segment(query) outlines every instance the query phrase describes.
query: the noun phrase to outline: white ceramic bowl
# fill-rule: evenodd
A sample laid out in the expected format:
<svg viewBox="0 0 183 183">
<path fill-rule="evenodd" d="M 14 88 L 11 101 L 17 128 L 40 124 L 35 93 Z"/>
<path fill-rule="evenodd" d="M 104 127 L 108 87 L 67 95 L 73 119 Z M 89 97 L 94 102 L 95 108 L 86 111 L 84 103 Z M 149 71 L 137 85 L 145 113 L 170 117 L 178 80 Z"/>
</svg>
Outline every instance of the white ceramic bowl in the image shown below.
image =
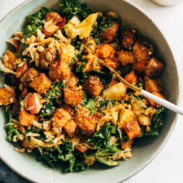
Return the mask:
<svg viewBox="0 0 183 183">
<path fill-rule="evenodd" d="M 163 147 L 167 141 L 175 125 L 176 118 L 176 114 L 170 111 L 167 114 L 167 123 L 158 137 L 149 137 L 137 140 L 133 148 L 133 156 L 129 161 L 121 160 L 120 162 L 120 166 L 113 168 L 109 168 L 98 163 L 97 163 L 85 172 L 66 174 L 62 172 L 60 167 L 58 166 L 53 170 L 52 174 L 47 175 L 46 173 L 49 169 L 45 164 L 36 162 L 34 155 L 26 153 L 21 154 L 12 149 L 18 144 L 10 143 L 6 140 L 6 133 L 4 129 L 5 121 L 5 115 L 2 107 L 0 110 L 0 158 L 10 167 L 19 174 L 24 177 L 33 182 L 49 183 L 52 182 L 58 183 L 62 182 L 67 183 L 94 183 L 103 183 L 120 182 L 125 180 L 132 176 L 141 170 L 153 160 Z M 155 57 L 156 57 L 165 64 L 165 67 L 162 76 L 162 81 L 164 88 L 164 94 L 169 100 L 175 104 L 177 104 L 179 100 L 179 82 L 176 64 L 172 55 L 172 53 L 163 35 L 153 22 L 143 10 L 126 0 L 91 0 L 82 0 L 81 2 L 88 4 L 88 7 L 93 9 L 93 11 L 98 11 L 107 12 L 112 11 L 116 12 L 122 21 L 122 28 L 132 28 L 137 30 L 137 35 L 146 37 L 149 42 L 153 44 Z M 6 42 L 13 34 L 15 32 L 24 27 L 25 23 L 25 18 L 26 16 L 35 12 L 43 6 L 57 10 L 59 9 L 59 5 L 60 0 L 30 0 L 23 3 L 10 12 L 0 23 L 0 56 L 2 56 L 9 46 Z M 1 72 L 0 77 L 0 85 L 2 86 L 4 82 L 4 76 Z M 173 82 L 173 87 L 169 84 Z"/>
</svg>

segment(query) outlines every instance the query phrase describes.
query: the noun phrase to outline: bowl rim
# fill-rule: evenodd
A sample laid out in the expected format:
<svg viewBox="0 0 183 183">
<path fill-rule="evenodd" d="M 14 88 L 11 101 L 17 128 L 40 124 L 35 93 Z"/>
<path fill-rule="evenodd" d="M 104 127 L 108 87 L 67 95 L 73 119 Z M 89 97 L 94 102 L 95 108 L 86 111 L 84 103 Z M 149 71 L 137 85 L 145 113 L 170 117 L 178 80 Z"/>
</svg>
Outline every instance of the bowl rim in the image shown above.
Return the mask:
<svg viewBox="0 0 183 183">
<path fill-rule="evenodd" d="M 120 0 L 123 1 L 126 3 L 139 11 L 150 20 L 153 25 L 154 23 L 154 25 L 164 39 L 171 52 L 172 57 L 177 71 L 178 89 L 178 95 L 176 105 L 180 106 L 181 104 L 181 96 L 180 94 L 182 90 L 181 80 L 179 76 L 180 76 L 176 61 L 175 60 L 174 54 L 166 38 L 163 34 L 161 30 L 157 24 L 152 19 L 148 13 L 139 6 L 132 2 L 127 0 Z M 142 170 L 154 160 L 161 151 L 165 145 L 168 141 L 175 127 L 177 121 L 178 115 L 177 113 L 176 116 L 175 116 L 171 127 L 169 131 L 158 150 L 154 153 L 152 157 L 145 162 L 147 163 L 142 164 L 137 170 L 133 172 L 123 179 L 121 179 L 114 182 L 119 183 L 120 183 L 132 177 L 138 173 Z M 13 13 L 14 13 L 26 5 L 35 0 L 25 0 L 25 1 L 21 3 L 14 8 L 6 15 L 0 20 L 0 26 L 2 26 L 3 22 L 5 22 L 7 18 L 13 15 Z M 7 162 L 0 154 L 0 159 L 10 168 L 19 175 L 28 180 L 33 182 L 37 182 L 38 181 L 33 178 L 23 174 L 14 168 L 11 164 L 12 163 Z"/>
</svg>

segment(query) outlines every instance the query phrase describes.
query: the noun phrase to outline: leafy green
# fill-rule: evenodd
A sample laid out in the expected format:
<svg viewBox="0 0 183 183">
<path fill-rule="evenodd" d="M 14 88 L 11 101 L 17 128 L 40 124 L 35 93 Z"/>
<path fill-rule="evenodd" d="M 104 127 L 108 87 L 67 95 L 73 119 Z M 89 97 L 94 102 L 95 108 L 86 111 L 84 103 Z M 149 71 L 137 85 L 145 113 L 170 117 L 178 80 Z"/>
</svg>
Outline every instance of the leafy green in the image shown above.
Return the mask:
<svg viewBox="0 0 183 183">
<path fill-rule="evenodd" d="M 105 110 L 107 107 L 107 106 L 112 104 L 113 107 L 115 105 L 115 101 L 111 100 L 107 100 L 99 98 L 99 107 L 101 110 Z"/>
<path fill-rule="evenodd" d="M 87 167 L 88 169 L 88 164 L 85 162 L 83 162 L 83 154 L 77 151 L 75 151 L 71 142 L 64 142 L 57 148 L 54 147 L 50 148 L 46 148 L 42 147 L 42 152 L 40 152 L 40 157 L 36 160 L 40 161 L 44 161 L 50 166 L 53 168 L 57 162 L 62 161 L 66 165 L 64 169 L 65 169 L 65 172 L 72 172 L 73 170 L 80 171 L 84 171 Z"/>
<path fill-rule="evenodd" d="M 91 37 L 92 35 L 97 45 L 99 45 L 100 44 L 102 39 L 102 35 L 103 31 L 105 31 L 108 27 L 112 27 L 113 24 L 111 22 L 111 18 L 107 16 L 102 16 L 97 18 L 97 23 L 93 25 L 93 30 L 91 32 Z"/>
<path fill-rule="evenodd" d="M 64 17 L 68 20 L 70 20 L 72 17 L 77 16 L 81 21 L 85 19 L 88 15 L 92 13 L 91 9 L 87 9 L 87 5 L 86 4 L 82 4 L 77 0 L 61 0 L 61 3 L 59 4 L 62 10 L 61 13 L 62 17 Z"/>
<path fill-rule="evenodd" d="M 29 15 L 26 17 L 30 19 L 29 20 L 30 24 L 38 26 L 42 25 L 41 20 L 43 20 L 44 19 L 47 12 L 51 11 L 51 9 L 44 7 L 42 7 L 41 10 L 37 11 L 35 14 Z"/>
<path fill-rule="evenodd" d="M 85 106 L 85 108 L 91 112 L 92 115 L 95 111 L 96 105 L 96 104 L 95 100 L 90 98 L 86 93 L 84 93 L 82 103 L 81 101 L 81 106 Z"/>
<path fill-rule="evenodd" d="M 106 123 L 100 130 L 94 133 L 93 137 L 89 138 L 87 141 L 87 143 L 94 143 L 94 148 L 98 150 L 97 151 L 95 154 L 96 158 L 102 163 L 112 166 L 113 163 L 113 166 L 117 166 L 118 164 L 119 163 L 115 163 L 110 160 L 109 161 L 109 156 L 115 153 L 116 152 L 120 151 L 119 144 L 117 143 L 111 145 L 110 143 L 110 139 L 111 135 L 117 133 L 117 130 L 115 125 L 111 125 L 110 123 Z"/>
<path fill-rule="evenodd" d="M 38 29 L 42 30 L 42 26 L 37 26 L 33 24 L 34 25 L 28 25 L 23 31 L 23 38 L 26 39 L 27 37 L 31 37 L 33 35 L 37 36 L 37 29 Z"/>
<path fill-rule="evenodd" d="M 81 47 L 83 43 L 81 39 L 80 40 L 78 35 L 77 37 L 71 40 L 71 44 L 76 48 L 74 49 L 80 50 Z"/>
<path fill-rule="evenodd" d="M 56 109 L 54 108 L 59 106 L 58 105 L 57 101 L 61 100 L 62 92 L 63 88 L 66 88 L 65 83 L 64 85 L 63 81 L 60 81 L 56 83 L 47 91 L 47 93 L 42 96 L 50 101 L 48 102 L 50 103 L 46 103 L 44 104 L 42 109 L 40 110 L 39 115 L 42 117 L 46 116 L 50 116 L 53 112 Z"/>
<path fill-rule="evenodd" d="M 12 110 L 13 109 L 9 108 L 6 113 L 7 113 L 8 117 L 8 122 L 9 124 L 5 126 L 5 128 L 7 131 L 7 135 L 8 141 L 13 141 L 14 136 L 16 136 L 16 140 L 18 138 L 20 134 L 19 134 L 18 130 L 14 128 L 13 119 L 12 114 Z"/>
</svg>

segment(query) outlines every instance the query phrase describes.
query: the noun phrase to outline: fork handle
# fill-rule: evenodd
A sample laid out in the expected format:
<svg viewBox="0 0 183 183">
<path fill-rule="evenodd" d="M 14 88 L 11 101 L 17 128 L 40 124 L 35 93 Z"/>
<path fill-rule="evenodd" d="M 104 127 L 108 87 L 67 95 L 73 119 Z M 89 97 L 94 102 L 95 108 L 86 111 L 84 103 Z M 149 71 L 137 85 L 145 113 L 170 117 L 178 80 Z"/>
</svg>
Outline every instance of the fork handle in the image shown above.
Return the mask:
<svg viewBox="0 0 183 183">
<path fill-rule="evenodd" d="M 160 104 L 165 107 L 173 111 L 182 115 L 183 115 L 183 109 L 179 107 L 168 101 L 154 95 L 144 90 L 141 90 L 141 94 L 149 98 L 150 99 L 151 99 L 159 104 Z"/>
</svg>

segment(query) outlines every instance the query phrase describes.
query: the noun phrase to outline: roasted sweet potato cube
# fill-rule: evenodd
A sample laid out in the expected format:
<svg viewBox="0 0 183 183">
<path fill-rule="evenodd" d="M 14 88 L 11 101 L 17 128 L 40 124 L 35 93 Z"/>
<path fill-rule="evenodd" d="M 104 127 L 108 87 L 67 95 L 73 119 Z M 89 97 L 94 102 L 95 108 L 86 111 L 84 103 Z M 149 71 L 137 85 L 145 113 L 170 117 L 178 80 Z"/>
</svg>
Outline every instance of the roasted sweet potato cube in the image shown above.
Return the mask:
<svg viewBox="0 0 183 183">
<path fill-rule="evenodd" d="M 59 28 L 60 27 L 56 25 L 52 23 L 43 28 L 42 33 L 46 35 L 45 36 L 46 38 L 52 36 Z"/>
<path fill-rule="evenodd" d="M 133 69 L 136 73 L 140 73 L 140 74 L 144 72 L 146 68 L 147 64 L 144 62 L 135 62 L 132 68 L 132 71 Z"/>
<path fill-rule="evenodd" d="M 70 114 L 62 108 L 58 109 L 57 109 L 53 116 L 52 121 L 56 123 L 59 127 L 63 127 L 71 118 Z"/>
<path fill-rule="evenodd" d="M 28 66 L 27 63 L 25 63 L 22 65 L 17 67 L 15 76 L 17 77 L 15 78 L 21 78 L 24 73 L 28 70 Z"/>
<path fill-rule="evenodd" d="M 164 97 L 161 93 L 154 91 L 151 93 L 163 99 L 167 100 L 166 97 Z M 150 103 L 153 107 L 157 107 L 161 105 L 152 100 L 148 98 L 148 99 Z"/>
<path fill-rule="evenodd" d="M 66 132 L 67 133 L 69 137 L 73 137 L 75 135 L 75 131 L 77 126 L 75 122 L 73 121 L 75 120 L 71 120 L 65 124 L 64 127 L 63 127 Z"/>
<path fill-rule="evenodd" d="M 119 67 L 119 62 L 114 62 L 112 59 L 108 58 L 107 59 L 103 59 L 104 62 L 109 66 L 115 70 Z"/>
<path fill-rule="evenodd" d="M 51 82 L 49 78 L 44 74 L 46 73 L 41 73 L 36 77 L 34 78 L 34 82 L 33 80 L 29 85 L 30 87 L 35 88 L 33 89 L 39 93 L 43 94 L 47 92 L 46 91 L 50 89 L 51 87 Z"/>
<path fill-rule="evenodd" d="M 70 88 L 74 88 L 72 89 L 76 88 L 79 80 L 77 76 L 73 73 L 71 73 L 69 78 L 68 79 L 67 81 L 66 79 L 65 85 Z"/>
<path fill-rule="evenodd" d="M 96 55 L 101 58 L 113 58 L 115 53 L 115 51 L 113 47 L 109 44 L 100 44 L 97 48 L 95 52 Z"/>
<path fill-rule="evenodd" d="M 158 92 L 162 91 L 163 87 L 162 89 L 161 82 L 155 79 L 150 79 L 147 77 L 145 77 L 145 83 L 144 87 L 145 85 L 145 90 L 152 93 L 154 91 Z"/>
<path fill-rule="evenodd" d="M 141 129 L 139 125 L 138 121 L 130 121 L 124 124 L 124 129 L 130 140 L 131 140 L 137 136 L 139 136 L 141 132 Z"/>
<path fill-rule="evenodd" d="M 84 107 L 78 106 L 76 112 L 76 116 L 75 121 L 77 126 L 79 127 L 83 134 L 89 135 L 94 133 L 95 132 L 96 124 L 98 120 L 98 118 L 93 115 L 91 115 L 89 111 L 87 111 Z"/>
<path fill-rule="evenodd" d="M 102 38 L 104 39 L 109 43 L 113 42 L 113 39 L 116 33 L 120 26 L 120 25 L 119 21 L 111 21 L 111 22 L 113 25 L 112 26 L 107 28 L 106 30 L 102 32 Z"/>
<path fill-rule="evenodd" d="M 60 61 L 58 62 L 54 62 L 54 63 L 50 65 L 49 70 L 49 78 L 52 80 L 66 80 L 70 77 L 71 73 L 71 69 L 70 68 L 65 62 L 60 62 Z"/>
<path fill-rule="evenodd" d="M 149 62 L 145 70 L 145 72 L 146 76 L 152 79 L 153 79 L 160 75 L 163 69 L 164 65 L 155 58 L 152 58 Z"/>
<path fill-rule="evenodd" d="M 121 50 L 117 52 L 118 57 L 118 61 L 119 61 L 123 64 L 121 65 L 132 64 L 136 62 L 135 59 L 134 54 L 133 56 L 133 51 L 129 51 Z"/>
<path fill-rule="evenodd" d="M 126 142 L 121 142 L 120 145 L 123 150 L 125 150 L 127 148 L 131 148 L 133 143 L 134 143 L 134 140 L 130 140 Z"/>
<path fill-rule="evenodd" d="M 48 21 L 52 21 L 52 23 L 56 24 L 62 21 L 62 18 L 57 12 L 53 11 L 49 11 L 51 12 L 47 12 L 45 16 L 45 19 L 48 23 Z"/>
<path fill-rule="evenodd" d="M 68 88 L 64 88 L 63 93 L 64 91 L 64 99 L 65 103 L 70 104 L 73 108 L 76 104 L 77 105 L 81 104 L 83 97 L 83 92 L 84 91 L 80 90 L 79 91 Z"/>
<path fill-rule="evenodd" d="M 26 71 L 22 76 L 21 79 L 20 79 L 23 85 L 28 86 L 29 86 L 29 83 L 34 80 L 35 77 L 39 75 L 39 71 L 35 70 L 37 69 L 31 68 L 27 70 Z"/>
<path fill-rule="evenodd" d="M 83 88 L 88 94 L 90 96 L 93 98 L 96 98 L 100 93 L 103 88 L 103 85 L 100 80 L 97 76 L 88 76 L 90 77 L 86 80 L 85 81 L 83 87 Z"/>
<path fill-rule="evenodd" d="M 134 44 L 136 37 L 135 35 L 136 31 L 132 29 L 133 30 L 123 30 L 120 35 L 121 46 L 125 49 L 128 49 Z"/>
<path fill-rule="evenodd" d="M 151 58 L 151 54 L 152 56 L 153 50 L 151 46 L 150 46 L 145 38 L 141 38 L 139 39 L 134 43 L 133 48 L 133 52 L 134 56 L 138 63 L 139 62 L 148 62 Z"/>
<path fill-rule="evenodd" d="M 16 64 L 12 64 L 16 61 L 16 58 L 15 53 L 14 53 L 9 50 L 7 50 L 3 56 L 2 58 L 2 62 L 5 67 L 11 70 L 16 68 Z"/>
<path fill-rule="evenodd" d="M 28 149 L 33 150 L 34 148 L 34 147 L 31 143 L 26 141 L 27 140 L 21 140 L 21 146 L 25 148 L 26 149 Z"/>
<path fill-rule="evenodd" d="M 138 76 L 133 72 L 135 71 L 131 71 L 130 73 L 126 75 L 124 79 L 129 83 L 133 85 L 137 85 L 136 84 L 138 80 Z"/>
<path fill-rule="evenodd" d="M 65 110 L 72 116 L 74 115 L 74 109 L 68 104 L 64 104 L 63 103 L 62 108 Z"/>
<path fill-rule="evenodd" d="M 78 144 L 80 145 L 75 145 L 74 148 L 79 151 L 83 153 L 85 153 L 88 149 L 89 151 L 89 148 L 82 144 Z"/>
<path fill-rule="evenodd" d="M 29 113 L 24 109 L 20 111 L 19 117 L 20 125 L 27 126 L 31 126 L 32 122 L 32 120 L 35 120 L 36 116 Z"/>
<path fill-rule="evenodd" d="M 0 105 L 7 105 L 15 102 L 15 92 L 14 87 L 6 86 L 4 88 L 0 88 Z"/>
</svg>

